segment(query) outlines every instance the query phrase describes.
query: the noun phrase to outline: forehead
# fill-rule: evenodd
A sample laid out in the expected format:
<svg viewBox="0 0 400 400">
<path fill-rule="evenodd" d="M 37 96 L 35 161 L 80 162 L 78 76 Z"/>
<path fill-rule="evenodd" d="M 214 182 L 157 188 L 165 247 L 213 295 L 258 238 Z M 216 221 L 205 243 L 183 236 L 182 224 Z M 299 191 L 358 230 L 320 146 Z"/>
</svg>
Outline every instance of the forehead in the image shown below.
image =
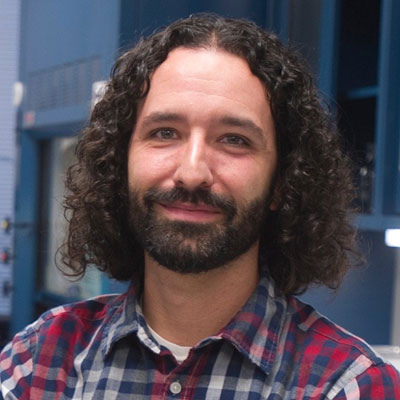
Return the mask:
<svg viewBox="0 0 400 400">
<path fill-rule="evenodd" d="M 217 82 L 228 82 L 234 87 L 240 87 L 241 82 L 250 80 L 252 84 L 257 86 L 263 91 L 265 91 L 263 84 L 251 71 L 249 66 L 246 60 L 238 56 L 221 49 L 213 47 L 199 48 L 192 48 L 178 47 L 169 53 L 166 60 L 156 69 L 152 76 L 151 81 L 157 81 L 163 78 L 172 77 L 178 81 L 181 78 L 189 79 L 191 78 L 199 80 L 203 79 L 206 82 L 213 80 Z"/>
<path fill-rule="evenodd" d="M 246 60 L 223 50 L 214 48 L 186 48 L 180 47 L 170 52 L 166 60 L 152 74 L 150 82 L 150 90 L 139 108 L 139 114 L 146 113 L 158 108 L 168 111 L 174 111 L 178 108 L 184 109 L 197 104 L 197 113 L 207 113 L 224 112 L 232 114 L 250 114 L 245 116 L 261 120 L 271 117 L 266 90 L 262 82 L 252 73 Z"/>
</svg>

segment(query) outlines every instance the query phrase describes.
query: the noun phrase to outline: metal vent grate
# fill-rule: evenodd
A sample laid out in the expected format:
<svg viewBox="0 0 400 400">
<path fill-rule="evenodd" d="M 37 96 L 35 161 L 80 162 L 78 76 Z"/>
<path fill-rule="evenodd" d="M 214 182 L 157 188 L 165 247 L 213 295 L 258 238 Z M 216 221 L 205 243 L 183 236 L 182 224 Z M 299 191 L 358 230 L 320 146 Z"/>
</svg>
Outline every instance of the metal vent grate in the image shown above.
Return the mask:
<svg viewBox="0 0 400 400">
<path fill-rule="evenodd" d="M 29 75 L 27 87 L 27 109 L 32 111 L 43 110 L 79 104 L 90 101 L 93 82 L 99 80 L 101 74 L 99 57 L 92 57 L 71 63 L 60 65 L 34 72 Z"/>
</svg>

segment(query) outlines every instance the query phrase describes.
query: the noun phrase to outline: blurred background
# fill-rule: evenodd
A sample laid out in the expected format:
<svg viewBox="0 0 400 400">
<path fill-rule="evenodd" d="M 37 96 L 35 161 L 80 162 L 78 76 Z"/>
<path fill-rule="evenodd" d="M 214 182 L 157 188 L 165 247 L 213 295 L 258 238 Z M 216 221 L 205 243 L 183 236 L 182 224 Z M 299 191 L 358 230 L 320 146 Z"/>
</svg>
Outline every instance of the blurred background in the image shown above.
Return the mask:
<svg viewBox="0 0 400 400">
<path fill-rule="evenodd" d="M 232 17 L 245 17 L 278 34 L 282 41 L 296 48 L 308 62 L 320 89 L 338 115 L 338 122 L 356 161 L 356 177 L 359 188 L 357 204 L 361 212 L 355 217 L 367 263 L 364 267 L 355 269 L 348 275 L 341 289 L 336 294 L 324 289 L 312 289 L 302 297 L 336 322 L 375 345 L 394 346 L 379 348 L 383 351 L 400 351 L 400 312 L 400 259 L 399 255 L 400 203 L 400 23 L 400 1 L 389 0 L 112 0 L 1 0 L 0 5 L 0 340 L 0 347 L 14 334 L 50 307 L 107 292 L 123 290 L 124 285 L 107 279 L 93 268 L 82 281 L 67 281 L 55 267 L 55 253 L 62 240 L 65 226 L 61 204 L 63 199 L 63 181 L 66 168 L 73 160 L 77 132 L 86 123 L 92 105 L 100 97 L 114 60 L 125 49 L 158 27 L 196 12 L 209 11 Z"/>
</svg>

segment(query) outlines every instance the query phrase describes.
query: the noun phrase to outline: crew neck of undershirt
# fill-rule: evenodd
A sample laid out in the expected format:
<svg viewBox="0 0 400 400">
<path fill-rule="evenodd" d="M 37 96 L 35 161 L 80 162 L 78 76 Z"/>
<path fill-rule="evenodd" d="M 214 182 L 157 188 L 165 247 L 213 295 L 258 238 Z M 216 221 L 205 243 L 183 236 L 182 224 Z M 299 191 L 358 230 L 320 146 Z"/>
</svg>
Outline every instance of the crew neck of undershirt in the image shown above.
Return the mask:
<svg viewBox="0 0 400 400">
<path fill-rule="evenodd" d="M 189 352 L 192 348 L 189 346 L 181 346 L 171 342 L 163 338 L 148 325 L 148 327 L 150 331 L 153 336 L 157 341 L 159 344 L 167 348 L 173 355 L 178 363 L 180 363 L 184 361 L 188 356 Z"/>
</svg>

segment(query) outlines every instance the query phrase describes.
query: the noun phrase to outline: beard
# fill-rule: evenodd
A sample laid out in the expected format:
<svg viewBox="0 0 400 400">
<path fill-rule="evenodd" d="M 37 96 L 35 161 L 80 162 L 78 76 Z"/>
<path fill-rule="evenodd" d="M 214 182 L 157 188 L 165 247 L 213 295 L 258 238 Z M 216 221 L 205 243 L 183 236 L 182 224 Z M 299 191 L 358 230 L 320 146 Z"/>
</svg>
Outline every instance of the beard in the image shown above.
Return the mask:
<svg viewBox="0 0 400 400">
<path fill-rule="evenodd" d="M 129 224 L 132 232 L 143 248 L 156 262 L 173 271 L 181 273 L 199 273 L 208 271 L 225 265 L 247 251 L 260 238 L 262 227 L 267 215 L 271 199 L 265 197 L 253 199 L 244 206 L 238 207 L 232 198 L 212 193 L 208 190 L 198 188 L 192 192 L 180 187 L 176 187 L 170 190 L 163 190 L 156 188 L 149 189 L 141 196 L 139 192 L 134 190 L 130 191 L 129 202 Z M 219 209 L 223 216 L 222 221 L 202 223 L 174 220 L 169 219 L 158 214 L 154 208 L 154 203 L 171 204 L 175 202 L 180 202 L 209 205 Z"/>
</svg>

